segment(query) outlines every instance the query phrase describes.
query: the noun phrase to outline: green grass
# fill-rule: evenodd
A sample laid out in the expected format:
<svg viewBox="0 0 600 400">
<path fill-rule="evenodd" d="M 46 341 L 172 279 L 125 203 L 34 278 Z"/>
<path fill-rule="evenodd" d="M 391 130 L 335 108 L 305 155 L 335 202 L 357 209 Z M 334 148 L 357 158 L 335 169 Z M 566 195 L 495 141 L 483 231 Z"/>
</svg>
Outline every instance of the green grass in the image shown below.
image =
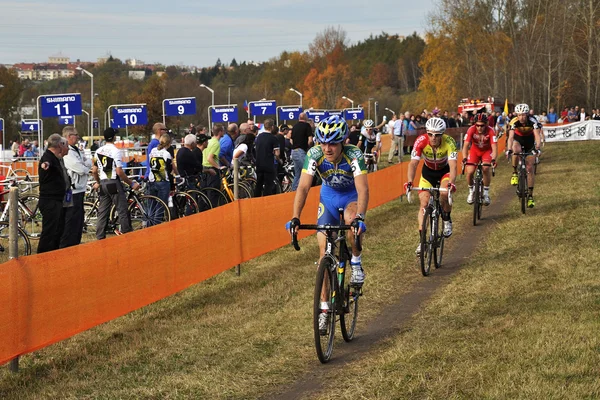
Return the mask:
<svg viewBox="0 0 600 400">
<path fill-rule="evenodd" d="M 547 146 L 547 162 L 540 167 L 536 209 L 522 217 L 515 196 L 491 235 L 481 238 L 481 250 L 450 283 L 411 322 L 408 328 L 341 372 L 345 389 L 317 394 L 318 398 L 482 398 L 533 398 L 582 397 L 598 395 L 598 384 L 593 378 L 598 376 L 598 309 L 600 305 L 600 279 L 598 275 L 598 206 L 599 185 L 592 179 L 595 143 Z M 301 241 L 302 251 L 297 253 L 289 246 L 242 265 L 242 277 L 227 272 L 154 304 L 22 358 L 20 374 L 0 373 L 0 397 L 10 399 L 69 398 L 209 398 L 248 399 L 271 393 L 301 375 L 321 368 L 313 348 L 311 311 L 317 249 L 314 236 Z M 396 200 L 368 213 L 368 230 L 363 259 L 368 278 L 361 306 L 357 336 L 380 311 L 422 282 L 413 251 L 417 244 L 416 221 L 417 206 Z M 453 216 L 456 234 L 470 226 L 472 208 L 464 203 L 466 187 L 462 179 Z M 509 170 L 502 167 L 492 187 L 493 200 L 507 185 Z M 566 179 L 587 186 L 576 192 L 565 187 Z M 577 179 L 568 176 L 573 167 L 577 158 Z M 338 336 L 336 347 L 352 349 Z"/>
</svg>

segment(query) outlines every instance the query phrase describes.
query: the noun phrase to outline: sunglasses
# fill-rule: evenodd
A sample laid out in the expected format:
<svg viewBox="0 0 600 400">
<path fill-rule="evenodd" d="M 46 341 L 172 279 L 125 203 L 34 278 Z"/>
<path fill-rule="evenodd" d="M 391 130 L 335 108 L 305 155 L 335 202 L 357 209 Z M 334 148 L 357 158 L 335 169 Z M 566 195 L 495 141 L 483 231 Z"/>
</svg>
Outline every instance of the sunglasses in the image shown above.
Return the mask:
<svg viewBox="0 0 600 400">
<path fill-rule="evenodd" d="M 487 125 L 476 124 L 474 125 L 478 128 L 482 128 L 486 126 Z"/>
<path fill-rule="evenodd" d="M 430 137 L 436 138 L 438 137 L 440 137 L 444 134 L 438 133 L 440 134 L 430 133 L 428 131 L 427 135 Z"/>
</svg>

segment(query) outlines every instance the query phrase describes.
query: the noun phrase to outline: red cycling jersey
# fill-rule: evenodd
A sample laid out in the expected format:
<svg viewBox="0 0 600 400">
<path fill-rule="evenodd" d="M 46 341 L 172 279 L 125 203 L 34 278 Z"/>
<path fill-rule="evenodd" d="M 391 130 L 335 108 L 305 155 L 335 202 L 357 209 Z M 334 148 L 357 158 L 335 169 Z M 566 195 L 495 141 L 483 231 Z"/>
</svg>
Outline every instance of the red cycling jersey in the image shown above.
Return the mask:
<svg viewBox="0 0 600 400">
<path fill-rule="evenodd" d="M 479 134 L 475 125 L 472 125 L 467 131 L 466 136 L 464 140 L 465 143 L 472 143 L 471 151 L 473 148 L 477 148 L 481 150 L 491 150 L 491 145 L 497 143 L 497 139 L 494 131 L 491 127 L 487 126 L 484 128 L 485 134 Z"/>
</svg>

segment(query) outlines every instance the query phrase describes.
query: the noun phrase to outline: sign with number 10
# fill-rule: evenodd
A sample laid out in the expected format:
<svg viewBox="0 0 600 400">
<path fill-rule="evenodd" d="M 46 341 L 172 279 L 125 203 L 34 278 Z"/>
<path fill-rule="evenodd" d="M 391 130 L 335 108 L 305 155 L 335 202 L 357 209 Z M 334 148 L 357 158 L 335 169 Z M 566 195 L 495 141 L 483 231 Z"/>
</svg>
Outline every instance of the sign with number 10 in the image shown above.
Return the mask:
<svg viewBox="0 0 600 400">
<path fill-rule="evenodd" d="M 113 118 L 111 121 L 111 127 L 116 128 L 122 128 L 126 126 L 144 125 L 147 124 L 148 119 L 147 114 L 147 109 L 145 105 L 140 105 L 138 106 L 130 106 L 122 108 L 115 108 L 112 110 Z"/>
</svg>

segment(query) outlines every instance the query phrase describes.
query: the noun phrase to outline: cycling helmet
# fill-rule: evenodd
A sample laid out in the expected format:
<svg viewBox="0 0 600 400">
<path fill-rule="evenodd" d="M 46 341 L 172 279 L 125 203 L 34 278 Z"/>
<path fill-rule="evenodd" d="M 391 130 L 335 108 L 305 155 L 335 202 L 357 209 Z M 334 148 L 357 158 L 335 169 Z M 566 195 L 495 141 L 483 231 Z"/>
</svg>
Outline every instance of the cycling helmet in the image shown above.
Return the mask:
<svg viewBox="0 0 600 400">
<path fill-rule="evenodd" d="M 429 119 L 428 119 L 425 127 L 427 132 L 432 132 L 442 134 L 445 132 L 446 128 L 446 124 L 442 118 L 437 117 L 433 117 Z"/>
<path fill-rule="evenodd" d="M 473 116 L 473 123 L 482 122 L 487 124 L 488 120 L 488 118 L 487 114 L 483 113 L 478 113 Z"/>
<path fill-rule="evenodd" d="M 523 103 L 524 104 L 519 104 L 515 106 L 515 113 L 518 114 L 525 114 L 529 113 L 529 107 L 528 105 Z"/>
<path fill-rule="evenodd" d="M 369 119 L 368 119 L 363 122 L 363 126 L 366 128 L 372 128 L 374 127 L 374 123 L 373 120 Z"/>
<path fill-rule="evenodd" d="M 319 122 L 315 130 L 316 139 L 320 143 L 341 143 L 348 137 L 349 131 L 346 121 L 340 115 L 333 115 Z"/>
</svg>

